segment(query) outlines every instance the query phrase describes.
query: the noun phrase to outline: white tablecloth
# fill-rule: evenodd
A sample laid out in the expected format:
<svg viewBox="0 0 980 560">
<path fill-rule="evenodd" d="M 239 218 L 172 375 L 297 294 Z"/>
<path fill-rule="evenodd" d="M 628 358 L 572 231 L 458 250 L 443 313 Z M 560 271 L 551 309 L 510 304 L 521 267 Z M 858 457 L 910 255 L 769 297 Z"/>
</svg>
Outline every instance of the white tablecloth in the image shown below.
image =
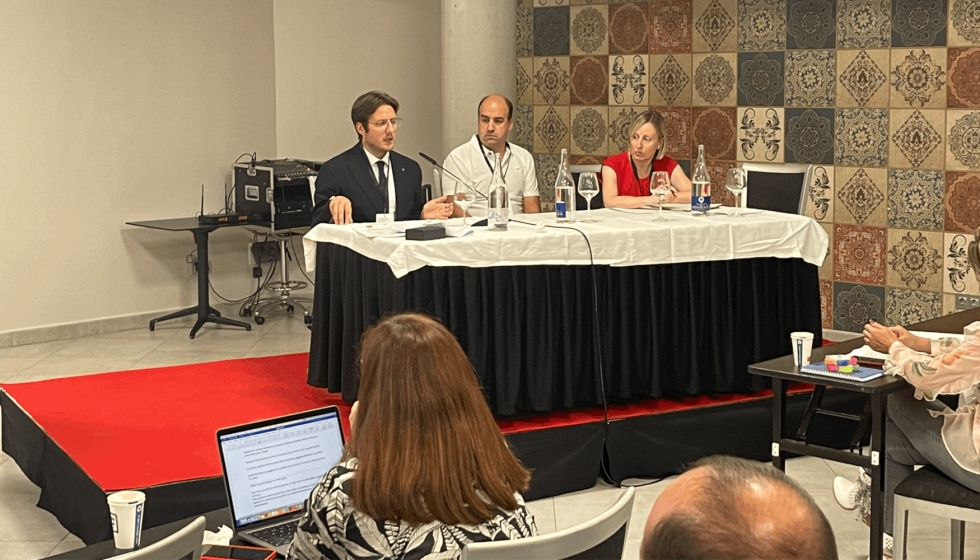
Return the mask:
<svg viewBox="0 0 980 560">
<path fill-rule="evenodd" d="M 732 217 L 732 208 L 719 208 L 710 215 L 696 217 L 684 212 L 664 211 L 666 222 L 651 221 L 657 210 L 644 209 L 634 210 L 602 209 L 591 212 L 597 223 L 582 223 L 585 212 L 579 212 L 579 223 L 557 224 L 553 213 L 518 215 L 511 222 L 507 232 L 491 232 L 482 227 L 463 237 L 424 241 L 408 241 L 403 236 L 369 237 L 358 232 L 375 224 L 317 225 L 303 238 L 307 270 L 315 269 L 317 242 L 328 242 L 344 246 L 374 260 L 387 262 L 396 278 L 426 266 L 462 266 L 473 267 L 555 265 L 587 265 L 591 263 L 614 266 L 629 266 L 768 257 L 801 258 L 810 264 L 821 265 L 827 253 L 829 236 L 815 220 L 803 216 L 743 209 L 743 217 Z M 396 222 L 395 228 L 415 227 L 427 222 Z M 462 227 L 462 219 L 453 219 L 443 222 L 454 229 Z M 538 233 L 534 225 L 518 224 L 544 222 L 548 227 Z"/>
</svg>

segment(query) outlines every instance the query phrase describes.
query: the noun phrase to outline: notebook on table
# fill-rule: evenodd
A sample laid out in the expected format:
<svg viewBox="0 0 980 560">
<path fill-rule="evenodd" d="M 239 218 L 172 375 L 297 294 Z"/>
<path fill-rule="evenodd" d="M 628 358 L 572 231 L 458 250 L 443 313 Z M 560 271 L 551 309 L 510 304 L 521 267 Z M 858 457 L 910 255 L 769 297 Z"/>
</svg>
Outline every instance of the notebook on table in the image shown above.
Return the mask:
<svg viewBox="0 0 980 560">
<path fill-rule="evenodd" d="M 850 380 L 860 382 L 865 382 L 884 376 L 883 369 L 863 366 L 857 370 L 850 373 L 843 373 L 839 371 L 829 371 L 823 362 L 800 367 L 800 372 L 810 374 Z"/>
<path fill-rule="evenodd" d="M 273 549 L 285 556 L 303 512 L 305 501 L 324 474 L 339 462 L 345 449 L 339 411 L 335 405 L 300 413 L 218 430 L 217 437 L 227 495 L 236 535 L 247 542 Z"/>
</svg>

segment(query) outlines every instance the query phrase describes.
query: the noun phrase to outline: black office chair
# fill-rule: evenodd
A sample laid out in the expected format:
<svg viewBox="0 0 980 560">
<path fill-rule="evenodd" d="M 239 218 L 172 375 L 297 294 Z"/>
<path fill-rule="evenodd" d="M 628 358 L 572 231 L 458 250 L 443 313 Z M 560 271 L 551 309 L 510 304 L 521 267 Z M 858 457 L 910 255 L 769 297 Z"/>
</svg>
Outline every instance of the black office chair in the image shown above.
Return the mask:
<svg viewBox="0 0 980 560">
<path fill-rule="evenodd" d="M 980 523 L 980 495 L 962 486 L 944 475 L 932 466 L 925 466 L 907 477 L 896 488 L 894 498 L 894 560 L 905 560 L 906 534 L 909 511 L 914 510 L 951 519 L 951 560 L 963 560 L 965 549 L 965 521 Z"/>
<path fill-rule="evenodd" d="M 602 177 L 601 172 L 602 164 L 592 164 L 590 165 L 570 165 L 569 169 L 576 187 L 576 211 L 586 211 L 588 208 L 586 199 L 578 193 L 577 189 L 579 176 L 583 173 L 591 172 L 597 174 L 600 184 L 600 192 L 591 201 L 591 209 L 599 209 L 604 207 L 601 189 Z"/>
<path fill-rule="evenodd" d="M 744 163 L 741 168 L 747 173 L 745 199 L 745 207 L 801 215 L 806 215 L 806 206 L 813 166 L 809 164 L 770 164 Z"/>
</svg>

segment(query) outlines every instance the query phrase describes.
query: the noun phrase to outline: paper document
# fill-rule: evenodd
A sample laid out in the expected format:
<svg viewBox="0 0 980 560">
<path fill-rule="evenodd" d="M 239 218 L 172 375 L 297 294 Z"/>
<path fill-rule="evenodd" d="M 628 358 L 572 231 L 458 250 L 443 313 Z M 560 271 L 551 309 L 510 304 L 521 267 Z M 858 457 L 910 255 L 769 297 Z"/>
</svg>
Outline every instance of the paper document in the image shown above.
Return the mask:
<svg viewBox="0 0 980 560">
<path fill-rule="evenodd" d="M 389 237 L 405 237 L 405 226 L 398 226 L 394 227 L 372 223 L 353 225 L 356 232 L 368 238 Z"/>
</svg>

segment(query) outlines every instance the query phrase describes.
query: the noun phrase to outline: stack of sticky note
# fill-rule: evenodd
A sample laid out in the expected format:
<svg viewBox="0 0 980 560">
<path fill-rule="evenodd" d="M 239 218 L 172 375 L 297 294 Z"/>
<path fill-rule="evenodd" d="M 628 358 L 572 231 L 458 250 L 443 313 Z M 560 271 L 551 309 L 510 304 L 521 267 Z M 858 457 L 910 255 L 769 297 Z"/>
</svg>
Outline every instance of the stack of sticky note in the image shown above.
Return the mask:
<svg viewBox="0 0 980 560">
<path fill-rule="evenodd" d="M 827 355 L 824 359 L 824 363 L 828 371 L 844 373 L 852 373 L 860 369 L 857 363 L 857 358 L 853 356 L 841 355 Z"/>
</svg>

